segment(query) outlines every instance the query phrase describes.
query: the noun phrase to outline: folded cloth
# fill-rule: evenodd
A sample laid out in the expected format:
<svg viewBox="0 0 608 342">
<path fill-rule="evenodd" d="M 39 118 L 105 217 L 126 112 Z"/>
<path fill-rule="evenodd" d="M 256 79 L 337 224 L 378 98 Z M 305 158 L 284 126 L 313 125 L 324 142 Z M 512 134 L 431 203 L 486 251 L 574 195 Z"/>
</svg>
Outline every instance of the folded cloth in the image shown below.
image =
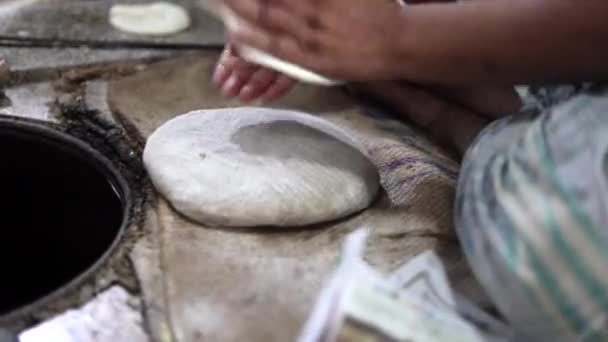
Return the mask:
<svg viewBox="0 0 608 342">
<path fill-rule="evenodd" d="M 602 87 L 584 85 L 549 88 L 532 88 L 531 93 L 537 96 L 526 111 L 493 123 L 483 131 L 466 154 L 459 178 L 455 211 L 457 231 L 466 255 L 478 279 L 502 313 L 522 336 L 522 340 L 543 341 L 596 341 L 608 339 L 607 315 L 608 310 L 608 92 Z"/>
</svg>

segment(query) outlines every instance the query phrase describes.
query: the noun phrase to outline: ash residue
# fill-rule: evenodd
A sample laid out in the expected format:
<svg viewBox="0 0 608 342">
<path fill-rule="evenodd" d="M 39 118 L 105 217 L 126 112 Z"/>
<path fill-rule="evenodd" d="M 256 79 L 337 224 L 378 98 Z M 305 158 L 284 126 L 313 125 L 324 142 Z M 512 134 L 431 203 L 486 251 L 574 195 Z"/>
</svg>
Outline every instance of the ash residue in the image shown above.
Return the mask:
<svg viewBox="0 0 608 342">
<path fill-rule="evenodd" d="M 113 122 L 109 122 L 101 117 L 97 111 L 88 109 L 81 103 L 57 103 L 53 104 L 53 110 L 60 122 L 59 126 L 62 131 L 85 142 L 110 160 L 127 182 L 132 192 L 134 210 L 131 214 L 132 223 L 141 225 L 143 219 L 141 210 L 146 203 L 152 193 L 152 187 L 147 175 L 141 158 L 144 146 L 143 138 L 139 136 L 134 136 L 133 132 L 127 134 L 124 128 Z"/>
<path fill-rule="evenodd" d="M 143 138 L 132 132 L 127 133 L 125 129 L 117 124 L 103 119 L 97 111 L 85 108 L 81 101 L 74 103 L 58 103 L 54 104 L 54 110 L 61 123 L 60 127 L 64 132 L 85 142 L 106 157 L 126 180 L 131 191 L 130 225 L 116 254 L 112 259 L 113 271 L 118 277 L 117 281 L 133 291 L 138 291 L 139 287 L 128 255 L 135 241 L 145 233 L 143 229 L 144 211 L 152 198 L 153 188 L 145 170 L 142 160 L 144 144 Z"/>
</svg>

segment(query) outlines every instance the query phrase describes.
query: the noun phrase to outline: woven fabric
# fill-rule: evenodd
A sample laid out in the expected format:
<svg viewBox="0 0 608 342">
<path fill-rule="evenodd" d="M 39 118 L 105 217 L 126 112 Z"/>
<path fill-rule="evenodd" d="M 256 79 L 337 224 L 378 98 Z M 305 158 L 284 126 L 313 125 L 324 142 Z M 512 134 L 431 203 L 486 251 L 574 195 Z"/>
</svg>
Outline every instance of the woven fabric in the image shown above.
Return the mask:
<svg viewBox="0 0 608 342">
<path fill-rule="evenodd" d="M 282 99 L 263 106 L 303 111 L 318 116 L 343 128 L 365 147 L 365 152 L 379 169 L 383 190 L 382 195 L 370 208 L 350 217 L 292 232 L 260 229 L 241 230 L 225 229 L 210 229 L 187 220 L 176 213 L 160 198 L 155 209 L 158 222 L 149 226 L 158 230 L 149 239 L 161 239 L 150 244 L 160 249 L 156 274 L 149 263 L 135 263 L 141 279 L 160 277 L 162 282 L 141 282 L 147 301 L 154 302 L 171 316 L 171 331 L 178 340 L 267 341 L 291 341 L 298 335 L 327 276 L 333 271 L 343 238 L 355 229 L 365 226 L 373 229 L 366 258 L 374 267 L 386 272 L 393 271 L 412 257 L 432 248 L 443 258 L 452 284 L 457 290 L 484 307 L 488 302 L 473 277 L 459 249 L 453 226 L 453 205 L 458 165 L 447 153 L 411 127 L 375 109 L 365 109 L 338 89 L 298 86 Z M 198 109 L 224 108 L 241 106 L 239 102 L 222 97 L 210 81 L 217 55 L 209 54 L 154 64 L 134 75 L 109 82 L 108 102 L 113 111 L 145 138 L 160 125 L 177 115 Z M 150 322 L 156 326 L 162 326 L 168 322 Z"/>
</svg>

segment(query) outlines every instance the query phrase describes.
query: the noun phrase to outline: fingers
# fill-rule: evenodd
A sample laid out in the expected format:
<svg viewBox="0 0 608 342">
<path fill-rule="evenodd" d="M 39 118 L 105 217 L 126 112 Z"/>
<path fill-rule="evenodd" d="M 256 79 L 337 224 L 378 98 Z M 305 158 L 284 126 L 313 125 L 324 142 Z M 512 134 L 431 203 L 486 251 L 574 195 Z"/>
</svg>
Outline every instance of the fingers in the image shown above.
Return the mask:
<svg viewBox="0 0 608 342">
<path fill-rule="evenodd" d="M 472 141 L 486 124 L 487 120 L 462 106 L 447 101 L 419 87 L 405 83 L 387 82 L 376 82 L 359 86 L 358 92 L 373 96 L 405 118 L 410 120 L 418 126 L 426 130 L 439 141 L 455 148 L 459 153 L 463 153 Z"/>
<path fill-rule="evenodd" d="M 513 114 L 521 109 L 522 102 L 520 97 L 512 86 L 486 86 L 484 87 L 441 87 L 438 89 L 440 93 L 454 101 L 459 103 L 489 118 L 497 118 Z"/>
<path fill-rule="evenodd" d="M 222 53 L 219 59 L 214 72 L 213 78 L 213 82 L 216 86 L 221 87 L 225 83 L 232 72 L 235 68 L 235 65 L 239 62 L 240 58 L 235 54 L 233 49 L 229 46 L 227 46 Z"/>
<path fill-rule="evenodd" d="M 274 100 L 282 96 L 290 90 L 294 86 L 296 82 L 292 79 L 286 76 L 279 74 L 275 80 L 265 92 L 261 96 L 262 100 L 270 101 Z"/>
<path fill-rule="evenodd" d="M 265 68 L 259 68 L 250 78 L 246 83 L 239 94 L 239 99 L 243 102 L 249 102 L 259 98 L 266 100 L 274 99 L 275 97 L 268 98 L 267 93 L 272 90 L 278 87 L 280 88 L 284 87 L 288 90 L 294 82 L 291 79 L 276 72 Z M 280 93 L 277 97 L 281 95 Z"/>
<path fill-rule="evenodd" d="M 314 1 L 273 0 L 226 0 L 225 4 L 233 10 L 239 19 L 226 22 L 229 39 L 232 43 L 248 45 L 280 58 L 285 59 L 300 65 L 305 56 L 303 52 L 308 50 L 316 52 L 320 50 L 319 31 L 323 26 L 318 15 L 318 11 L 313 11 L 311 5 Z"/>
<path fill-rule="evenodd" d="M 215 70 L 213 77 L 214 84 L 219 87 L 224 95 L 230 97 L 237 97 L 244 102 L 249 102 L 261 98 L 265 100 L 272 100 L 281 96 L 285 93 L 295 84 L 294 80 L 275 71 L 249 63 L 240 58 L 233 49 L 227 47 L 221 56 Z"/>
<path fill-rule="evenodd" d="M 260 67 L 246 62 L 239 57 L 228 52 L 222 55 L 214 73 L 213 80 L 216 85 L 221 89 L 221 91 L 225 96 L 232 97 L 239 95 L 244 85 L 248 82 L 251 77 Z"/>
<path fill-rule="evenodd" d="M 424 122 L 430 133 L 455 147 L 460 153 L 464 153 L 472 141 L 488 122 L 488 120 L 478 115 L 472 111 L 458 104 L 450 102 L 427 91 L 413 85 L 401 83 L 400 86 L 401 98 L 409 103 L 409 116 L 416 119 L 420 122 Z M 428 115 L 432 117 L 429 120 L 424 118 Z"/>
<path fill-rule="evenodd" d="M 240 101 L 245 102 L 249 102 L 254 100 L 258 98 L 275 80 L 277 76 L 275 72 L 264 68 L 260 68 L 254 72 L 241 90 L 238 95 Z"/>
<path fill-rule="evenodd" d="M 278 34 L 253 26 L 246 22 L 241 22 L 241 24 L 236 26 L 228 31 L 228 38 L 230 42 L 236 45 L 243 45 L 252 47 L 265 52 L 278 58 L 289 61 L 296 64 L 306 66 L 306 55 L 297 40 L 289 36 Z M 312 46 L 313 44 L 307 44 Z"/>
</svg>

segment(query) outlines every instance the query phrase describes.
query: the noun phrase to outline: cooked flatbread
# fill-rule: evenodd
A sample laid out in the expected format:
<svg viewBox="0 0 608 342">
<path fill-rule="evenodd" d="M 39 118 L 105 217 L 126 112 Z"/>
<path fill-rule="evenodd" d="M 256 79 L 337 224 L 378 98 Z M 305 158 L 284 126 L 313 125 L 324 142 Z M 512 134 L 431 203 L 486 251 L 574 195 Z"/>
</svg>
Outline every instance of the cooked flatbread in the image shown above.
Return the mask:
<svg viewBox="0 0 608 342">
<path fill-rule="evenodd" d="M 111 7 L 109 15 L 109 20 L 111 25 L 119 30 L 131 33 L 146 35 L 161 36 L 176 34 L 188 28 L 191 21 L 188 12 L 182 7 L 174 3 L 161 1 L 157 2 L 141 4 L 118 4 Z"/>
</svg>

